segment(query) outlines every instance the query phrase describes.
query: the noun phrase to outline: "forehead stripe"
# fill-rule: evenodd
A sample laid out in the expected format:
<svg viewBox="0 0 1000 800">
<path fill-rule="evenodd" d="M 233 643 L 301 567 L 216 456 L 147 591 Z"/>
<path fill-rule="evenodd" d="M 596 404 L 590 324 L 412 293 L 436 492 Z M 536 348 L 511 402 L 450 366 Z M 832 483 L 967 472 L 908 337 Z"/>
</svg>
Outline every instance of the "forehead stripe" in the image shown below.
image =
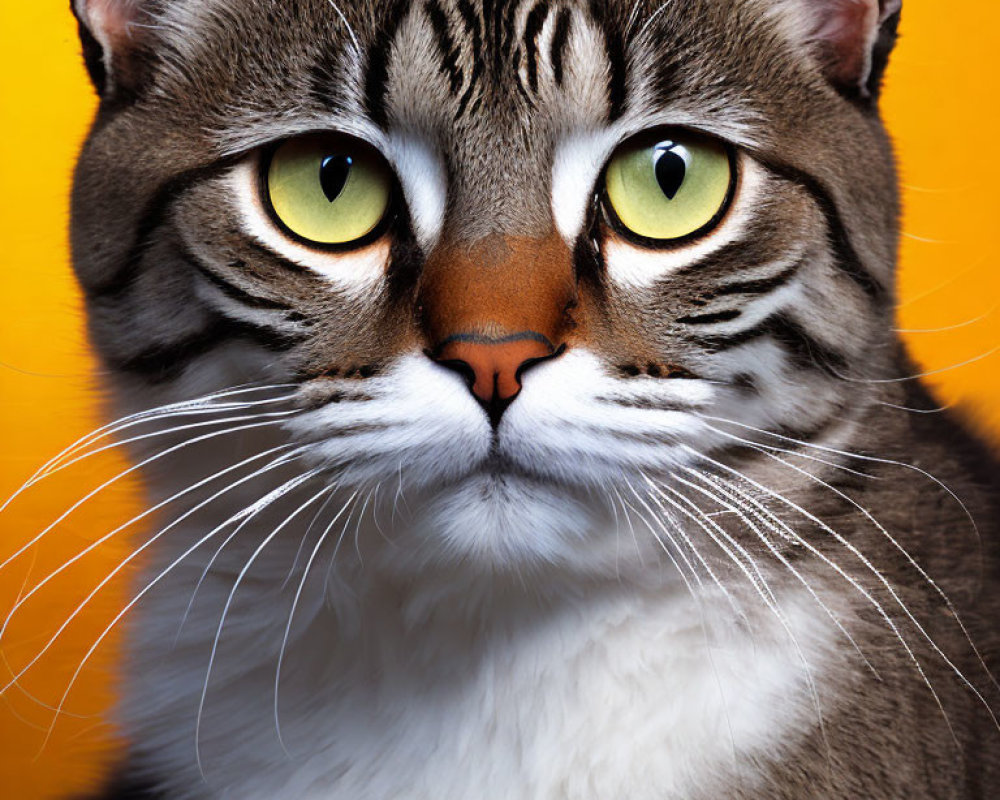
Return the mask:
<svg viewBox="0 0 1000 800">
<path fill-rule="evenodd" d="M 394 46 L 397 31 L 410 7 L 409 0 L 397 0 L 391 8 L 385 25 L 370 44 L 368 50 L 367 70 L 365 76 L 364 90 L 366 111 L 373 122 L 383 127 L 387 124 L 386 98 L 388 75 L 388 67 Z"/>
<path fill-rule="evenodd" d="M 550 59 L 556 84 L 561 87 L 563 85 L 565 49 L 568 43 L 571 30 L 572 15 L 569 8 L 563 8 L 559 13 L 556 21 L 556 25 L 551 44 Z"/>
<path fill-rule="evenodd" d="M 441 71 L 448 76 L 451 94 L 456 95 L 460 91 L 464 82 L 464 75 L 459 63 L 459 53 L 451 34 L 448 17 L 437 0 L 427 0 L 424 7 L 433 29 L 441 61 Z"/>
<path fill-rule="evenodd" d="M 526 64 L 529 86 L 532 92 L 538 92 L 538 37 L 548 17 L 550 9 L 546 1 L 538 2 L 528 15 L 525 25 L 525 31 L 524 35 L 526 54 Z"/>
</svg>

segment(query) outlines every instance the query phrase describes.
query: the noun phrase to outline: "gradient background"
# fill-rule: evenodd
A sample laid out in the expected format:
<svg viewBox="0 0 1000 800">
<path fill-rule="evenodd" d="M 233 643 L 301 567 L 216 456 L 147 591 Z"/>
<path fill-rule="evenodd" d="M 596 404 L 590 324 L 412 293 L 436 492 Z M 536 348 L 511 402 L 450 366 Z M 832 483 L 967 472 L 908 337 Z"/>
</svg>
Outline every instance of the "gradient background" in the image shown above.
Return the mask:
<svg viewBox="0 0 1000 800">
<path fill-rule="evenodd" d="M 904 0 L 903 34 L 888 77 L 883 111 L 897 144 L 906 196 L 898 324 L 943 404 L 958 404 L 1000 442 L 1000 314 L 995 313 L 1000 290 L 996 253 L 1000 240 L 995 193 L 1000 182 L 996 140 L 1000 78 L 997 50 L 1000 4 L 994 0 L 967 0 L 944 13 L 940 0 Z M 72 165 L 95 105 L 81 62 L 68 0 L 0 0 L 0 499 L 8 496 L 48 458 L 101 423 L 100 377 L 86 343 L 80 299 L 72 278 L 67 256 L 68 191 Z M 75 667 L 127 596 L 123 580 L 113 581 L 24 678 L 0 696 L 0 798 L 32 800 L 78 794 L 96 784 L 121 750 L 104 715 L 113 699 L 118 641 L 111 637 L 84 670 L 52 731 L 53 712 Z M 117 537 L 62 574 L 29 601 L 11 623 L 0 644 L 0 690 L 32 657 L 98 582 L 128 551 L 128 537 Z M 135 483 L 125 479 L 86 503 L 39 545 L 0 569 L 0 619 L 34 584 L 90 543 L 139 511 Z M 96 457 L 36 487 L 0 514 L 0 565 L 87 491 L 126 468 L 119 456 Z"/>
</svg>

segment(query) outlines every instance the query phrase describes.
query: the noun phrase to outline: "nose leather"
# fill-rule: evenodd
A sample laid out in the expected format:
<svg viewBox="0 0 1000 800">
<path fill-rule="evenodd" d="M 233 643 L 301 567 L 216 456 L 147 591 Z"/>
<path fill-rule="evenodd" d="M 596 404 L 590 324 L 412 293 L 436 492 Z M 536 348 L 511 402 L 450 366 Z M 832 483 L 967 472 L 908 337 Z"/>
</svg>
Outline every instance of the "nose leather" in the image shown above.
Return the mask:
<svg viewBox="0 0 1000 800">
<path fill-rule="evenodd" d="M 465 375 L 471 391 L 495 423 L 521 390 L 521 375 L 534 364 L 558 356 L 565 347 L 565 335 L 570 323 L 568 311 L 576 303 L 576 283 L 571 253 L 560 236 L 553 234 L 541 238 L 492 236 L 470 244 L 438 246 L 426 262 L 419 295 L 421 321 L 429 346 L 428 355 L 439 363 Z"/>
<path fill-rule="evenodd" d="M 458 335 L 450 337 L 438 350 L 436 360 L 467 374 L 471 380 L 471 390 L 480 401 L 487 405 L 500 401 L 511 401 L 521 389 L 521 373 L 530 366 L 554 355 L 557 349 L 545 336 L 534 332 L 527 331 L 497 339 L 473 335 Z"/>
</svg>

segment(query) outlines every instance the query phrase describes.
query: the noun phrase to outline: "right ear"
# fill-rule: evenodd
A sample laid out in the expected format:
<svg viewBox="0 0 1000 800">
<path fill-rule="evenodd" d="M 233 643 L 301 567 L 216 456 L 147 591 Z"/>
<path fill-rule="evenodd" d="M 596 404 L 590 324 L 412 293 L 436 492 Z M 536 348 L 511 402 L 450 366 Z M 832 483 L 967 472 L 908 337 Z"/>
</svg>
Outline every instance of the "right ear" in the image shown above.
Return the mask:
<svg viewBox="0 0 1000 800">
<path fill-rule="evenodd" d="M 102 100 L 127 98 L 136 92 L 148 68 L 148 59 L 143 50 L 149 27 L 148 8 L 151 0 L 71 0 L 71 8 L 78 22 L 85 63 L 96 89 Z"/>
</svg>

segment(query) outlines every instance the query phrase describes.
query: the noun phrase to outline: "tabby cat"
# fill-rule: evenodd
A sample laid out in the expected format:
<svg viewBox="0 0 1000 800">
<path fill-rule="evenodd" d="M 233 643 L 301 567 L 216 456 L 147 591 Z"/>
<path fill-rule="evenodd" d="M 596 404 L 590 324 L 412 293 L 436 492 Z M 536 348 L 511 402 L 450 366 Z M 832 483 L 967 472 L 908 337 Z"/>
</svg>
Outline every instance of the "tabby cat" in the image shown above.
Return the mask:
<svg viewBox="0 0 1000 800">
<path fill-rule="evenodd" d="M 75 267 L 86 296 L 91 337 L 107 368 L 117 421 L 102 431 L 128 446 L 149 487 L 149 506 L 116 573 L 134 574 L 134 599 L 124 611 L 131 654 L 119 719 L 131 752 L 107 798 L 357 800 L 665 800 L 669 798 L 987 798 L 1000 794 L 996 616 L 999 611 L 997 469 L 987 450 L 926 395 L 893 329 L 898 202 L 891 146 L 878 114 L 878 94 L 901 14 L 897 0 L 75 0 L 85 57 L 102 103 L 76 172 L 71 226 Z"/>
</svg>

